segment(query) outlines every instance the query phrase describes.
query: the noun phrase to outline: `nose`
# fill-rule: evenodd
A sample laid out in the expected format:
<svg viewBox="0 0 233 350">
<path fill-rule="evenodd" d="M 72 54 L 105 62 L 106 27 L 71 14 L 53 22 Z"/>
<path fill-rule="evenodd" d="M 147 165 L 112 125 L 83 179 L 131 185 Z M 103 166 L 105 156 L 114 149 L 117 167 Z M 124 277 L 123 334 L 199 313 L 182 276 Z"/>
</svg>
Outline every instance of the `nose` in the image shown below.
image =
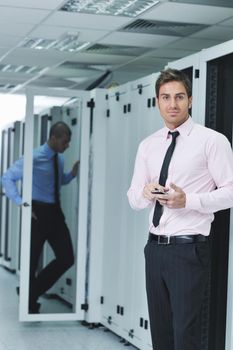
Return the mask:
<svg viewBox="0 0 233 350">
<path fill-rule="evenodd" d="M 170 101 L 170 107 L 175 108 L 176 108 L 177 105 L 176 100 L 175 98 L 171 98 Z"/>
</svg>

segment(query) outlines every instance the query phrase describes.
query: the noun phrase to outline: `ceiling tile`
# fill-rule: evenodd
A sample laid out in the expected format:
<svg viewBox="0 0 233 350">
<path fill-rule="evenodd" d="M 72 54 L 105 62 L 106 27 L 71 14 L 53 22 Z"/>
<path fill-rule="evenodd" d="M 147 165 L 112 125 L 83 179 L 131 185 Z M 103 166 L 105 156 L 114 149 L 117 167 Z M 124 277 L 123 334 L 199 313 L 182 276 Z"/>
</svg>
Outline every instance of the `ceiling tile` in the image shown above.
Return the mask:
<svg viewBox="0 0 233 350">
<path fill-rule="evenodd" d="M 109 30 L 113 31 L 126 24 L 130 22 L 130 19 L 125 17 L 110 16 L 98 15 L 91 15 L 76 13 L 70 13 L 59 11 L 49 17 L 43 24 L 50 25 L 72 27 L 79 28 L 94 29 Z"/>
<path fill-rule="evenodd" d="M 121 45 L 101 44 L 97 43 L 97 44 L 92 45 L 85 50 L 86 53 L 91 54 L 98 54 L 115 55 L 128 56 L 132 56 L 136 57 L 144 54 L 146 54 L 144 53 L 151 49 L 145 49 L 144 47 L 140 47 Z"/>
<path fill-rule="evenodd" d="M 207 28 L 196 33 L 192 35 L 190 37 L 197 38 L 220 40 L 225 40 L 225 41 L 229 40 L 233 38 L 233 31 L 232 27 L 218 26 L 212 26 L 208 28 Z"/>
<path fill-rule="evenodd" d="M 7 74 L 3 75 L 3 73 L 0 73 L 0 79 L 1 83 L 3 83 L 7 84 L 12 83 L 10 84 L 14 83 L 15 85 L 23 83 L 26 81 L 27 81 L 28 77 L 23 76 L 19 76 L 19 74 L 17 77 L 14 75 Z"/>
<path fill-rule="evenodd" d="M 222 21 L 228 18 L 233 16 L 233 8 L 224 8 L 211 6 L 190 4 L 172 3 L 162 3 L 154 8 L 155 9 L 150 10 L 140 17 L 147 19 L 165 21 L 182 22 L 189 23 L 212 24 Z"/>
<path fill-rule="evenodd" d="M 184 57 L 192 54 L 196 50 L 175 49 L 173 49 L 169 47 L 167 48 L 160 48 L 149 52 L 148 55 L 148 56 L 153 57 L 175 59 Z"/>
<path fill-rule="evenodd" d="M 9 49 L 9 48 L 13 48 L 14 47 L 21 42 L 23 38 L 21 37 L 12 36 L 8 35 L 3 35 L 5 36 L 0 36 L 0 46 L 5 47 Z"/>
<path fill-rule="evenodd" d="M 198 4 L 212 6 L 225 7 L 232 8 L 233 6 L 232 0 L 169 0 L 176 3 L 185 3 Z"/>
<path fill-rule="evenodd" d="M 97 30 L 91 30 L 85 29 L 75 28 L 75 32 L 73 27 L 66 27 L 52 26 L 42 25 L 40 26 L 30 33 L 29 37 L 51 39 L 57 39 L 59 38 L 66 33 L 78 33 L 80 42 L 92 42 L 97 40 L 105 36 L 108 32 L 109 31 Z"/>
<path fill-rule="evenodd" d="M 47 75 L 48 76 L 52 76 L 57 77 L 55 76 L 70 78 L 68 79 L 77 77 L 79 78 L 88 77 L 92 77 L 93 75 L 97 75 L 101 74 L 102 71 L 100 71 L 92 69 L 66 69 L 63 65 L 61 66 L 60 66 L 50 70 Z"/>
<path fill-rule="evenodd" d="M 8 49 L 8 48 L 5 47 L 0 47 L 0 57 L 1 57 L 7 53 Z M 1 43 L 0 45 L 1 46 Z"/>
<path fill-rule="evenodd" d="M 98 42 L 100 43 L 107 44 L 126 45 L 135 46 L 146 47 L 150 47 L 154 48 L 166 45 L 178 39 L 180 37 L 170 36 L 155 35 L 145 34 L 127 33 L 119 32 L 114 32 Z"/>
<path fill-rule="evenodd" d="M 163 65 L 164 65 L 167 63 L 167 59 L 165 58 L 161 58 L 149 57 L 145 56 L 135 60 L 129 63 L 130 65 L 130 66 L 134 67 L 138 66 L 139 67 L 144 67 L 151 70 L 151 69 L 154 70 L 154 66 Z"/>
<path fill-rule="evenodd" d="M 221 22 L 221 25 L 228 26 L 233 26 L 233 17 L 229 19 Z"/>
<path fill-rule="evenodd" d="M 218 44 L 222 41 L 215 40 L 203 39 L 189 38 L 191 37 L 182 39 L 170 44 L 169 48 L 180 49 L 188 49 L 192 48 L 192 50 L 197 50 L 195 51 L 201 50 Z"/>
<path fill-rule="evenodd" d="M 13 8 L 7 7 L 0 7 L 0 22 L 7 23 L 7 22 L 12 24 L 19 23 L 30 23 L 35 24 L 44 19 L 50 12 L 46 10 L 42 10 L 38 9 L 35 10 L 33 9 Z"/>
<path fill-rule="evenodd" d="M 3 63 L 4 63 L 31 65 L 33 61 L 33 65 L 38 65 L 43 67 L 52 66 L 60 63 L 69 59 L 71 55 L 63 52 L 55 51 L 39 50 L 37 50 L 21 48 L 17 48 L 8 55 L 2 62 Z"/>
<path fill-rule="evenodd" d="M 36 8 L 41 9 L 54 9 L 58 7 L 65 1 L 63 0 L 41 0 L 37 1 L 27 0 L 0 0 L 0 6 L 3 5 L 7 6 L 20 7 Z"/>
<path fill-rule="evenodd" d="M 9 35 L 16 36 L 24 36 L 28 34 L 26 33 L 29 33 L 33 27 L 33 24 L 25 23 L 14 23 L 14 25 L 11 24 L 13 23 L 8 22 L 6 23 L 0 22 L 0 30 L 1 36 Z"/>
<path fill-rule="evenodd" d="M 49 77 L 47 76 L 43 76 L 38 79 L 31 82 L 30 82 L 28 86 L 44 87 L 59 88 L 71 88 L 71 87 L 73 84 L 67 80 L 66 79 Z"/>
<path fill-rule="evenodd" d="M 79 52 L 79 53 L 71 57 L 73 58 L 68 61 L 81 62 L 91 64 L 120 64 L 125 63 L 134 58 L 134 56 L 130 56 L 110 55 L 94 54 L 90 54 L 83 52 Z"/>
</svg>

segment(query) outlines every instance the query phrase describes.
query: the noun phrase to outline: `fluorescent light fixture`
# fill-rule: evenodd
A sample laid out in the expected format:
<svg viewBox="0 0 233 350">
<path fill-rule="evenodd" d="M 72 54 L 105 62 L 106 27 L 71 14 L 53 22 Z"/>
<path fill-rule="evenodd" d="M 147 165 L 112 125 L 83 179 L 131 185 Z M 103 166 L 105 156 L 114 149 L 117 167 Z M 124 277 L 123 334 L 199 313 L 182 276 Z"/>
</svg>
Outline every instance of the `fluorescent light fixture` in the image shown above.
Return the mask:
<svg viewBox="0 0 233 350">
<path fill-rule="evenodd" d="M 98 14 L 107 15 L 120 16 L 135 17 L 141 14 L 155 5 L 159 3 L 159 1 L 153 0 L 69 0 L 59 9 L 62 11 L 73 12 L 77 12 L 91 14 Z"/>
<path fill-rule="evenodd" d="M 52 49 L 57 50 L 63 52 L 75 52 L 79 51 L 88 45 L 89 45 L 89 42 L 79 42 L 77 33 L 68 33 L 64 35 L 61 38 L 56 40 L 40 38 L 26 38 L 21 47 L 26 48 L 41 50 L 45 50 Z"/>
<path fill-rule="evenodd" d="M 34 73 L 38 73 L 43 69 L 40 67 L 36 66 L 32 66 L 18 65 L 20 66 L 9 64 L 0 64 L 0 70 L 1 72 L 14 73 L 22 73 L 27 74 Z"/>
</svg>

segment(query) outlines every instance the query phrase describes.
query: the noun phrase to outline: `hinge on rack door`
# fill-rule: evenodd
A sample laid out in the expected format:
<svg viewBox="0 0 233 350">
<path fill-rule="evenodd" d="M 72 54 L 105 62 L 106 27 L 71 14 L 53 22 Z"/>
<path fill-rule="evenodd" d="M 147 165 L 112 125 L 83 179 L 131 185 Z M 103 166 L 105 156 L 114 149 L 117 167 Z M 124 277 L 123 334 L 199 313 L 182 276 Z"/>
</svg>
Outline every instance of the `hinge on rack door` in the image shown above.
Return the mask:
<svg viewBox="0 0 233 350">
<path fill-rule="evenodd" d="M 87 311 L 89 306 L 88 303 L 83 303 L 85 304 L 81 304 L 81 310 Z"/>
<path fill-rule="evenodd" d="M 96 107 L 95 106 L 95 103 L 93 98 L 91 98 L 90 101 L 87 102 L 87 107 L 92 108 Z"/>
<path fill-rule="evenodd" d="M 195 78 L 199 78 L 200 74 L 200 70 L 199 69 L 195 69 Z"/>
</svg>

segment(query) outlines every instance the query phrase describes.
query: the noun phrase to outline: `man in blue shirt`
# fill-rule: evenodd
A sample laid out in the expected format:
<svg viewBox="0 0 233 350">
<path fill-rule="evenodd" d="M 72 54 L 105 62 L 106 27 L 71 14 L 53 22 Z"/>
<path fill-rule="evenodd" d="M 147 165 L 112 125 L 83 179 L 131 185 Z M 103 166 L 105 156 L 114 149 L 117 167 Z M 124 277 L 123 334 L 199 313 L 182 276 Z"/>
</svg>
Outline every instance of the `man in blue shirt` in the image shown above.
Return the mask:
<svg viewBox="0 0 233 350">
<path fill-rule="evenodd" d="M 60 278 L 62 274 L 72 266 L 74 262 L 74 257 L 71 239 L 69 231 L 65 221 L 64 215 L 60 207 L 59 192 L 61 186 L 69 183 L 77 174 L 79 162 L 74 163 L 72 170 L 68 173 L 64 173 L 64 161 L 63 152 L 68 148 L 71 137 L 71 131 L 67 124 L 61 122 L 57 122 L 51 127 L 48 141 L 43 145 L 33 151 L 33 169 L 32 192 L 32 212 L 31 235 L 30 268 L 29 313 L 38 313 L 40 306 L 37 299 L 43 294 Z M 2 178 L 2 182 L 7 196 L 17 204 L 22 206 L 22 199 L 17 188 L 17 181 L 23 180 L 23 156 L 13 164 L 5 173 Z M 38 261 L 44 244 L 47 240 L 56 256 L 53 260 L 37 274 Z"/>
</svg>

